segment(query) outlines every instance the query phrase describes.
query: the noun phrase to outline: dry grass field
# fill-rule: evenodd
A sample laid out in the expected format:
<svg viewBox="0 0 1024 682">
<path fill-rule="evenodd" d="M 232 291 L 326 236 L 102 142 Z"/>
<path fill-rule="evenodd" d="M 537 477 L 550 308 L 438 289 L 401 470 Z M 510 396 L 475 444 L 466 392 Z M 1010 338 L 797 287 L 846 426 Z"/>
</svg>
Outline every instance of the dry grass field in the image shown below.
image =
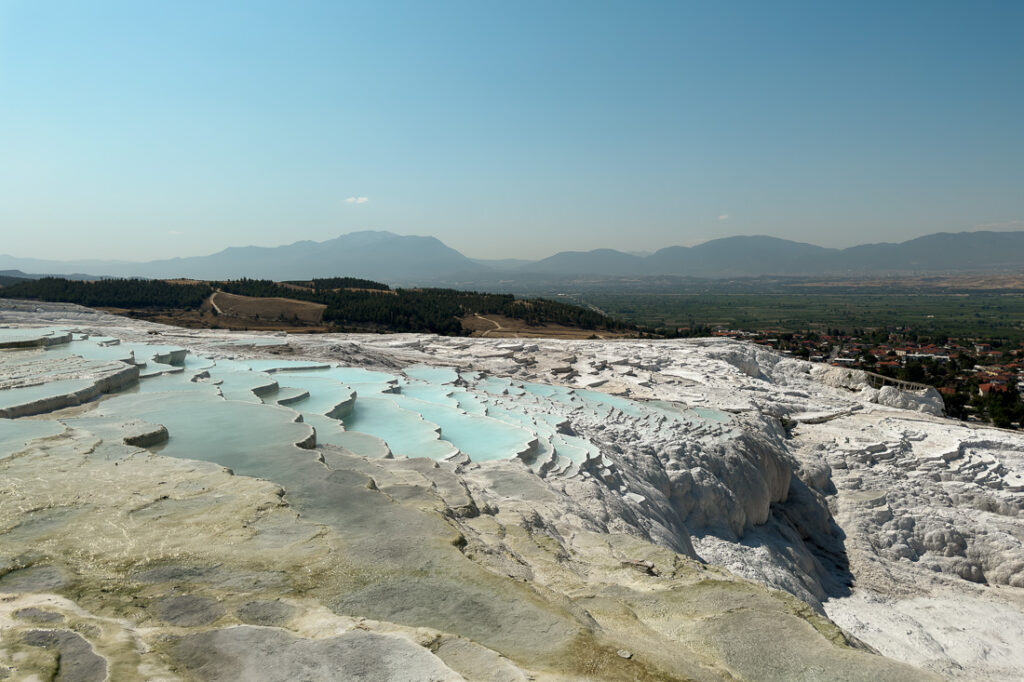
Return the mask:
<svg viewBox="0 0 1024 682">
<path fill-rule="evenodd" d="M 327 305 L 283 298 L 260 298 L 243 296 L 217 291 L 210 297 L 210 304 L 219 316 L 242 318 L 248 320 L 291 322 L 298 322 L 308 324 L 320 324 Z"/>
<path fill-rule="evenodd" d="M 107 312 L 160 323 L 190 328 L 217 328 L 235 330 L 279 331 L 315 333 L 332 331 L 332 327 L 322 322 L 325 305 L 283 298 L 265 298 L 249 297 L 219 292 L 215 292 L 196 310 L 167 309 L 159 310 L 126 309 L 107 307 L 97 307 Z M 192 284 L 198 280 L 166 280 L 175 284 Z"/>
</svg>

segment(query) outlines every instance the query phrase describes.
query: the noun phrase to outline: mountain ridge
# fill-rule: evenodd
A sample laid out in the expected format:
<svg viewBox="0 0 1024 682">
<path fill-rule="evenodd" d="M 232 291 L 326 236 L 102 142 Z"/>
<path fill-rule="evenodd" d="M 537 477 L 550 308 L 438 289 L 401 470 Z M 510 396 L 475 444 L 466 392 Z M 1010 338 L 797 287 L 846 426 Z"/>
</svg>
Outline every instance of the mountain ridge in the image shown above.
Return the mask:
<svg viewBox="0 0 1024 682">
<path fill-rule="evenodd" d="M 667 246 L 644 258 L 606 249 L 599 249 L 587 252 L 565 251 L 518 269 L 546 274 L 628 276 L 633 274 L 719 277 L 781 275 L 854 275 L 991 270 L 1024 267 L 1024 232 L 977 232 L 935 233 L 899 243 L 875 243 L 837 249 L 763 235 L 724 237 L 690 247 Z M 616 253 L 627 267 L 608 268 L 613 259 L 609 252 Z"/>
<path fill-rule="evenodd" d="M 453 282 L 489 274 L 528 277 L 532 275 L 559 276 L 651 276 L 666 275 L 710 278 L 777 275 L 836 275 L 840 276 L 966 272 L 1024 269 L 1024 232 L 939 232 L 898 243 L 879 242 L 838 249 L 762 235 L 740 235 L 711 240 L 695 246 L 667 246 L 645 257 L 604 247 L 587 251 L 564 251 L 536 261 L 471 259 L 433 236 L 399 235 L 391 232 L 366 230 L 349 233 L 321 242 L 302 240 L 276 247 L 232 246 L 206 256 L 179 257 L 142 262 L 89 260 L 53 261 L 0 255 L 0 268 L 56 275 L 74 272 L 89 272 L 99 276 L 214 279 L 265 278 L 280 280 L 343 275 L 401 283 Z"/>
</svg>

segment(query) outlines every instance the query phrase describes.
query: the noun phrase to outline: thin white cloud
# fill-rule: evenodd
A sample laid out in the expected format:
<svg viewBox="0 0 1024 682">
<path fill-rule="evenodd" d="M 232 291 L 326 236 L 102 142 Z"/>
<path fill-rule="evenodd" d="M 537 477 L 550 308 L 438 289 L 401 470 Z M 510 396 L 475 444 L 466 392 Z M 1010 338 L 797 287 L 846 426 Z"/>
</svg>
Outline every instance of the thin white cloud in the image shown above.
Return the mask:
<svg viewBox="0 0 1024 682">
<path fill-rule="evenodd" d="M 730 215 L 728 214 L 722 214 L 717 217 L 718 222 L 719 221 L 725 221 L 729 219 Z"/>
<path fill-rule="evenodd" d="M 184 232 L 177 230 L 169 230 L 166 234 L 173 236 L 183 235 L 185 233 Z"/>
<path fill-rule="evenodd" d="M 360 204 L 367 203 L 370 199 L 367 197 L 349 197 L 345 199 L 345 202 L 352 204 Z"/>
<path fill-rule="evenodd" d="M 1015 231 L 1024 230 L 1024 220 L 1011 220 L 1009 221 L 988 223 L 975 225 L 972 231 Z"/>
</svg>

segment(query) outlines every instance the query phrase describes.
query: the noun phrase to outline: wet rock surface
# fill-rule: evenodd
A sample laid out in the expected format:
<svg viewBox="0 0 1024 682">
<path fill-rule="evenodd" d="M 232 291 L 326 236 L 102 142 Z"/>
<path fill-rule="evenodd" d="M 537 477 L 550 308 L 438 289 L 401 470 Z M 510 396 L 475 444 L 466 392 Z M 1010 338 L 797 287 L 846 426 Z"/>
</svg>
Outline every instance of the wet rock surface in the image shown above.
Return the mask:
<svg viewBox="0 0 1024 682">
<path fill-rule="evenodd" d="M 14 612 L 14 617 L 23 620 L 39 623 L 59 623 L 65 620 L 65 617 L 59 613 L 38 608 L 29 607 Z"/>
<path fill-rule="evenodd" d="M 243 623 L 264 626 L 283 626 L 299 611 L 296 607 L 278 600 L 254 600 L 244 604 L 237 610 L 236 614 Z"/>
<path fill-rule="evenodd" d="M 404 638 L 355 630 L 334 637 L 312 640 L 301 638 L 279 630 L 242 626 L 233 628 L 210 631 L 185 637 L 173 647 L 173 658 L 192 675 L 212 682 L 245 679 L 269 682 L 290 682 L 294 680 L 342 679 L 357 682 L 384 680 L 415 682 L 426 680 L 441 682 L 464 679 L 425 648 Z"/>
<path fill-rule="evenodd" d="M 192 595 L 183 595 L 166 598 L 157 603 L 159 618 L 170 625 L 183 626 L 194 626 L 207 625 L 215 621 L 224 614 L 224 608 L 214 599 Z"/>
<path fill-rule="evenodd" d="M 55 591 L 64 586 L 69 581 L 66 572 L 54 566 L 41 565 L 22 568 L 16 568 L 4 574 L 0 579 L 0 592 L 22 593 L 27 592 L 44 592 Z"/>
<path fill-rule="evenodd" d="M 29 646 L 55 650 L 58 656 L 54 678 L 55 682 L 102 682 L 107 679 L 107 668 L 105 659 L 96 654 L 87 640 L 78 633 L 66 630 L 31 630 L 23 634 L 23 642 Z"/>
</svg>

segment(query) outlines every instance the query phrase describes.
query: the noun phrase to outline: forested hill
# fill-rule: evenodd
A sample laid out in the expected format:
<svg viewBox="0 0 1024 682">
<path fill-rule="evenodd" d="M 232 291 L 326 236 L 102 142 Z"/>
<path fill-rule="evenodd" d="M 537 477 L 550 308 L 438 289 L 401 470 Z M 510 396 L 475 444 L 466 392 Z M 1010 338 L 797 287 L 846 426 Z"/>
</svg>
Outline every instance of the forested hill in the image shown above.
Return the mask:
<svg viewBox="0 0 1024 682">
<path fill-rule="evenodd" d="M 463 334 L 461 318 L 475 313 L 501 315 L 520 320 L 532 325 L 556 324 L 587 329 L 623 330 L 633 328 L 629 325 L 584 308 L 545 299 L 518 299 L 510 294 L 493 294 L 434 288 L 389 290 L 386 285 L 363 281 L 355 288 L 331 288 L 332 280 L 314 280 L 309 288 L 281 285 L 270 280 L 244 280 L 214 283 L 221 291 L 245 296 L 289 298 L 325 304 L 324 320 L 342 327 L 367 324 L 380 325 L 390 331 L 430 332 L 451 335 Z"/>
<path fill-rule="evenodd" d="M 84 281 L 45 277 L 38 279 L 19 282 L 0 288 L 0 297 L 74 303 L 90 307 L 133 308 L 151 309 L 160 308 L 197 309 L 214 290 L 208 284 L 201 282 L 181 284 L 157 280 L 129 279 L 109 279 L 93 281 Z"/>
<path fill-rule="evenodd" d="M 635 327 L 585 308 L 545 299 L 518 299 L 510 294 L 493 294 L 444 289 L 390 289 L 382 283 L 348 278 L 333 278 L 300 282 L 279 283 L 267 280 L 240 280 L 217 282 L 169 282 L 160 280 L 112 279 L 88 282 L 51 277 L 0 287 L 0 297 L 76 303 L 84 306 L 150 310 L 167 309 L 198 310 L 216 290 L 243 296 L 284 298 L 325 304 L 323 321 L 341 329 L 378 329 L 382 331 L 417 332 L 457 335 L 465 333 L 460 319 L 468 315 L 502 315 L 532 325 L 554 324 L 585 329 L 627 331 Z"/>
</svg>

